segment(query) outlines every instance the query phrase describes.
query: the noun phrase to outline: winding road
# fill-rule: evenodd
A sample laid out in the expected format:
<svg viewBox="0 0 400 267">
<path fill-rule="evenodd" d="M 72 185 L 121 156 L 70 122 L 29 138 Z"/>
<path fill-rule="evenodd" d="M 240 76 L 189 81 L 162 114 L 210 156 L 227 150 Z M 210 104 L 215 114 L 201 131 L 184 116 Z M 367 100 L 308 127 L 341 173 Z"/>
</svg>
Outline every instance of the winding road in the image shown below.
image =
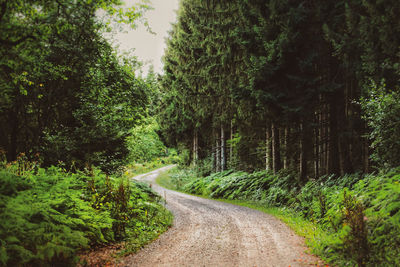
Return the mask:
<svg viewBox="0 0 400 267">
<path fill-rule="evenodd" d="M 173 227 L 156 240 L 137 253 L 129 256 L 122 261 L 120 266 L 236 266 L 269 266 L 273 267 L 282 266 L 315 266 L 323 264 L 321 260 L 314 256 L 307 254 L 303 239 L 295 234 L 292 230 L 273 216 L 248 208 L 193 196 L 169 190 L 156 185 L 155 180 L 159 174 L 172 166 L 168 166 L 140 176 L 136 176 L 135 179 L 149 182 L 154 190 L 166 198 L 166 206 L 175 215 Z"/>
</svg>

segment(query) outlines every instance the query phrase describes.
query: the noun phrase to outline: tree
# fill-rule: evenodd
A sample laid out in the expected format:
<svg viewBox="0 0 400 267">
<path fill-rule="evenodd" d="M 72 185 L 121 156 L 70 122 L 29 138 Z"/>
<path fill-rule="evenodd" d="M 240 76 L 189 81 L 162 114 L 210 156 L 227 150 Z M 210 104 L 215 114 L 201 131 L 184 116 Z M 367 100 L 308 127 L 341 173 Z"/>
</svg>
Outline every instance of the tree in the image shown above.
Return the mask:
<svg viewBox="0 0 400 267">
<path fill-rule="evenodd" d="M 8 160 L 15 160 L 17 153 L 25 152 L 30 157 L 40 151 L 45 164 L 54 164 L 61 160 L 70 165 L 74 162 L 77 167 L 81 167 L 88 163 L 108 163 L 103 167 L 109 171 L 120 165 L 127 152 L 125 138 L 130 129 L 137 121 L 145 110 L 146 100 L 144 83 L 134 77 L 131 64 L 124 63 L 117 57 L 101 34 L 106 26 L 106 21 L 100 21 L 96 16 L 96 11 L 103 7 L 109 14 L 118 14 L 116 19 L 132 22 L 140 15 L 141 10 L 119 11 L 115 0 L 105 1 L 20 1 L 1 1 L 0 23 L 0 79 L 2 100 L 0 104 L 1 137 L 0 146 L 6 150 Z"/>
</svg>

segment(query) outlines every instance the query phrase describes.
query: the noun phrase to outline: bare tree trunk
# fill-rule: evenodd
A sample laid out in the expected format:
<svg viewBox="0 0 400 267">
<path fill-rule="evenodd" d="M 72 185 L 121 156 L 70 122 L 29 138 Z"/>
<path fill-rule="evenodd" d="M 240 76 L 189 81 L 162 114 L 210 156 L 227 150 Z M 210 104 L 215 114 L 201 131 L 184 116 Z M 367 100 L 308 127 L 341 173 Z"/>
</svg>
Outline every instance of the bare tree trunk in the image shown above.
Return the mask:
<svg viewBox="0 0 400 267">
<path fill-rule="evenodd" d="M 305 181 L 305 178 L 306 180 L 308 170 L 307 169 L 307 150 L 306 137 L 306 133 L 304 128 L 303 123 L 300 123 L 300 158 L 299 163 L 300 163 L 299 167 L 300 179 L 301 181 Z"/>
<path fill-rule="evenodd" d="M 288 169 L 289 165 L 289 155 L 288 150 L 289 150 L 288 146 L 289 142 L 288 137 L 289 139 L 289 128 L 286 126 L 284 130 L 284 154 L 283 167 L 284 169 Z"/>
<path fill-rule="evenodd" d="M 317 178 L 319 177 L 319 163 L 320 153 L 319 148 L 320 148 L 319 144 L 320 140 L 319 132 L 318 128 L 314 130 L 314 177 Z M 318 123 L 317 124 L 318 126 Z"/>
<path fill-rule="evenodd" d="M 265 133 L 265 168 L 268 172 L 269 168 L 269 131 L 268 124 L 266 124 Z"/>
<path fill-rule="evenodd" d="M 224 171 L 226 166 L 225 148 L 225 136 L 223 124 L 221 122 L 221 171 Z"/>
<path fill-rule="evenodd" d="M 233 159 L 233 146 L 232 142 L 233 138 L 233 120 L 231 120 L 230 127 L 230 137 L 231 143 L 229 149 L 229 161 L 232 163 L 229 165 L 232 165 Z M 229 167 L 232 168 L 232 166 Z"/>
<path fill-rule="evenodd" d="M 272 150 L 271 129 L 271 125 L 267 123 L 266 124 L 266 130 L 265 134 L 266 138 L 265 142 L 266 142 L 265 161 L 265 168 L 267 171 L 272 170 L 273 170 L 273 162 L 272 158 L 273 158 L 272 154 Z"/>
<path fill-rule="evenodd" d="M 197 131 L 195 131 L 193 137 L 193 166 L 196 166 L 198 158 L 198 135 Z"/>
<path fill-rule="evenodd" d="M 324 111 L 324 104 L 322 103 L 323 99 L 322 96 L 320 96 L 321 108 L 319 112 L 318 120 L 319 120 L 318 126 L 319 138 L 318 151 L 319 149 L 319 169 L 318 176 L 323 175 L 324 161 L 324 123 L 324 119 L 323 115 Z"/>
<path fill-rule="evenodd" d="M 330 112 L 329 105 L 327 104 L 325 105 L 324 122 L 324 174 L 329 174 L 329 162 L 330 152 L 329 154 L 330 146 L 330 128 L 329 124 L 330 118 Z"/>
<path fill-rule="evenodd" d="M 218 131 L 216 134 L 216 172 L 220 172 L 221 170 L 221 162 L 220 158 L 221 160 L 220 145 L 220 141 Z"/>
<path fill-rule="evenodd" d="M 335 96 L 332 96 L 330 100 L 329 127 L 329 149 L 328 154 L 329 152 L 328 169 L 328 174 L 335 174 L 340 175 L 340 169 L 339 146 L 338 132 L 337 109 L 337 100 Z"/>
<path fill-rule="evenodd" d="M 218 171 L 216 169 L 216 148 L 214 140 L 210 143 L 212 143 L 212 168 L 213 172 L 214 172 Z M 214 131 L 212 135 L 213 137 L 215 136 Z"/>
<path fill-rule="evenodd" d="M 281 159 L 280 154 L 280 147 L 279 130 L 275 125 L 273 122 L 271 126 L 272 130 L 272 145 L 273 165 L 273 169 L 274 173 L 277 173 L 282 167 Z"/>
<path fill-rule="evenodd" d="M 363 155 L 364 161 L 363 166 L 364 164 L 364 173 L 369 173 L 370 169 L 369 154 L 369 143 L 367 138 L 364 138 L 365 141 L 364 142 L 363 149 L 364 151 Z"/>
<path fill-rule="evenodd" d="M 320 151 L 321 146 L 320 145 L 321 141 L 321 137 L 320 132 L 321 134 L 320 127 L 320 114 L 321 110 L 319 109 L 315 112 L 314 116 L 315 114 L 314 120 L 315 118 L 315 123 L 316 127 L 314 129 L 314 173 L 314 177 L 317 178 L 319 177 L 319 173 L 321 150 Z"/>
<path fill-rule="evenodd" d="M 19 125 L 18 116 L 16 111 L 10 111 L 9 116 L 9 121 L 12 126 L 11 128 L 11 132 L 10 141 L 8 145 L 7 158 L 7 160 L 11 162 L 12 161 L 16 160 L 17 156 L 17 149 L 18 151 L 17 144 L 17 139 L 19 131 Z"/>
</svg>

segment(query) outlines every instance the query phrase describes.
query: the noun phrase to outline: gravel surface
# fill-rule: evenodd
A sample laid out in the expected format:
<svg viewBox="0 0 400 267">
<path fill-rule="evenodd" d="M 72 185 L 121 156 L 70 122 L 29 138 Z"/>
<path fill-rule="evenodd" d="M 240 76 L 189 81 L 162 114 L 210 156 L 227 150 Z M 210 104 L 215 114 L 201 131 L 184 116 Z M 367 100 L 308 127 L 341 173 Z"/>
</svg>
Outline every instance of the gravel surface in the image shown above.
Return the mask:
<svg viewBox="0 0 400 267">
<path fill-rule="evenodd" d="M 315 266 L 324 264 L 317 257 L 307 254 L 303 239 L 295 234 L 290 228 L 273 216 L 248 208 L 212 200 L 197 197 L 165 189 L 155 184 L 155 179 L 159 174 L 172 166 L 168 166 L 143 175 L 136 176 L 135 179 L 149 182 L 154 190 L 167 199 L 167 207 L 174 215 L 174 225 L 158 239 L 137 253 L 129 256 L 122 261 L 120 266 L 250 266 Z"/>
</svg>

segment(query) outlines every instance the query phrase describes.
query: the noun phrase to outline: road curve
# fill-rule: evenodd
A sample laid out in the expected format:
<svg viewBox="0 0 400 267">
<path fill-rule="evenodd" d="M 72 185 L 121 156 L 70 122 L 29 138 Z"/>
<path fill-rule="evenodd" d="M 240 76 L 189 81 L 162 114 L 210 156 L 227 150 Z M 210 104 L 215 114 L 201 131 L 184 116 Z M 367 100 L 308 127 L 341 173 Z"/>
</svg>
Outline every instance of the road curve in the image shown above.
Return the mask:
<svg viewBox="0 0 400 267">
<path fill-rule="evenodd" d="M 166 206 L 174 215 L 174 225 L 158 239 L 135 254 L 128 256 L 120 262 L 120 266 L 236 266 L 269 266 L 273 267 L 282 266 L 312 266 L 321 265 L 322 261 L 314 256 L 307 254 L 303 239 L 297 235 L 282 222 L 270 215 L 248 208 L 193 196 L 165 189 L 155 183 L 156 176 L 172 166 L 168 166 L 149 173 L 134 177 L 136 179 L 149 182 L 154 190 L 164 197 L 165 195 L 167 202 Z"/>
</svg>

